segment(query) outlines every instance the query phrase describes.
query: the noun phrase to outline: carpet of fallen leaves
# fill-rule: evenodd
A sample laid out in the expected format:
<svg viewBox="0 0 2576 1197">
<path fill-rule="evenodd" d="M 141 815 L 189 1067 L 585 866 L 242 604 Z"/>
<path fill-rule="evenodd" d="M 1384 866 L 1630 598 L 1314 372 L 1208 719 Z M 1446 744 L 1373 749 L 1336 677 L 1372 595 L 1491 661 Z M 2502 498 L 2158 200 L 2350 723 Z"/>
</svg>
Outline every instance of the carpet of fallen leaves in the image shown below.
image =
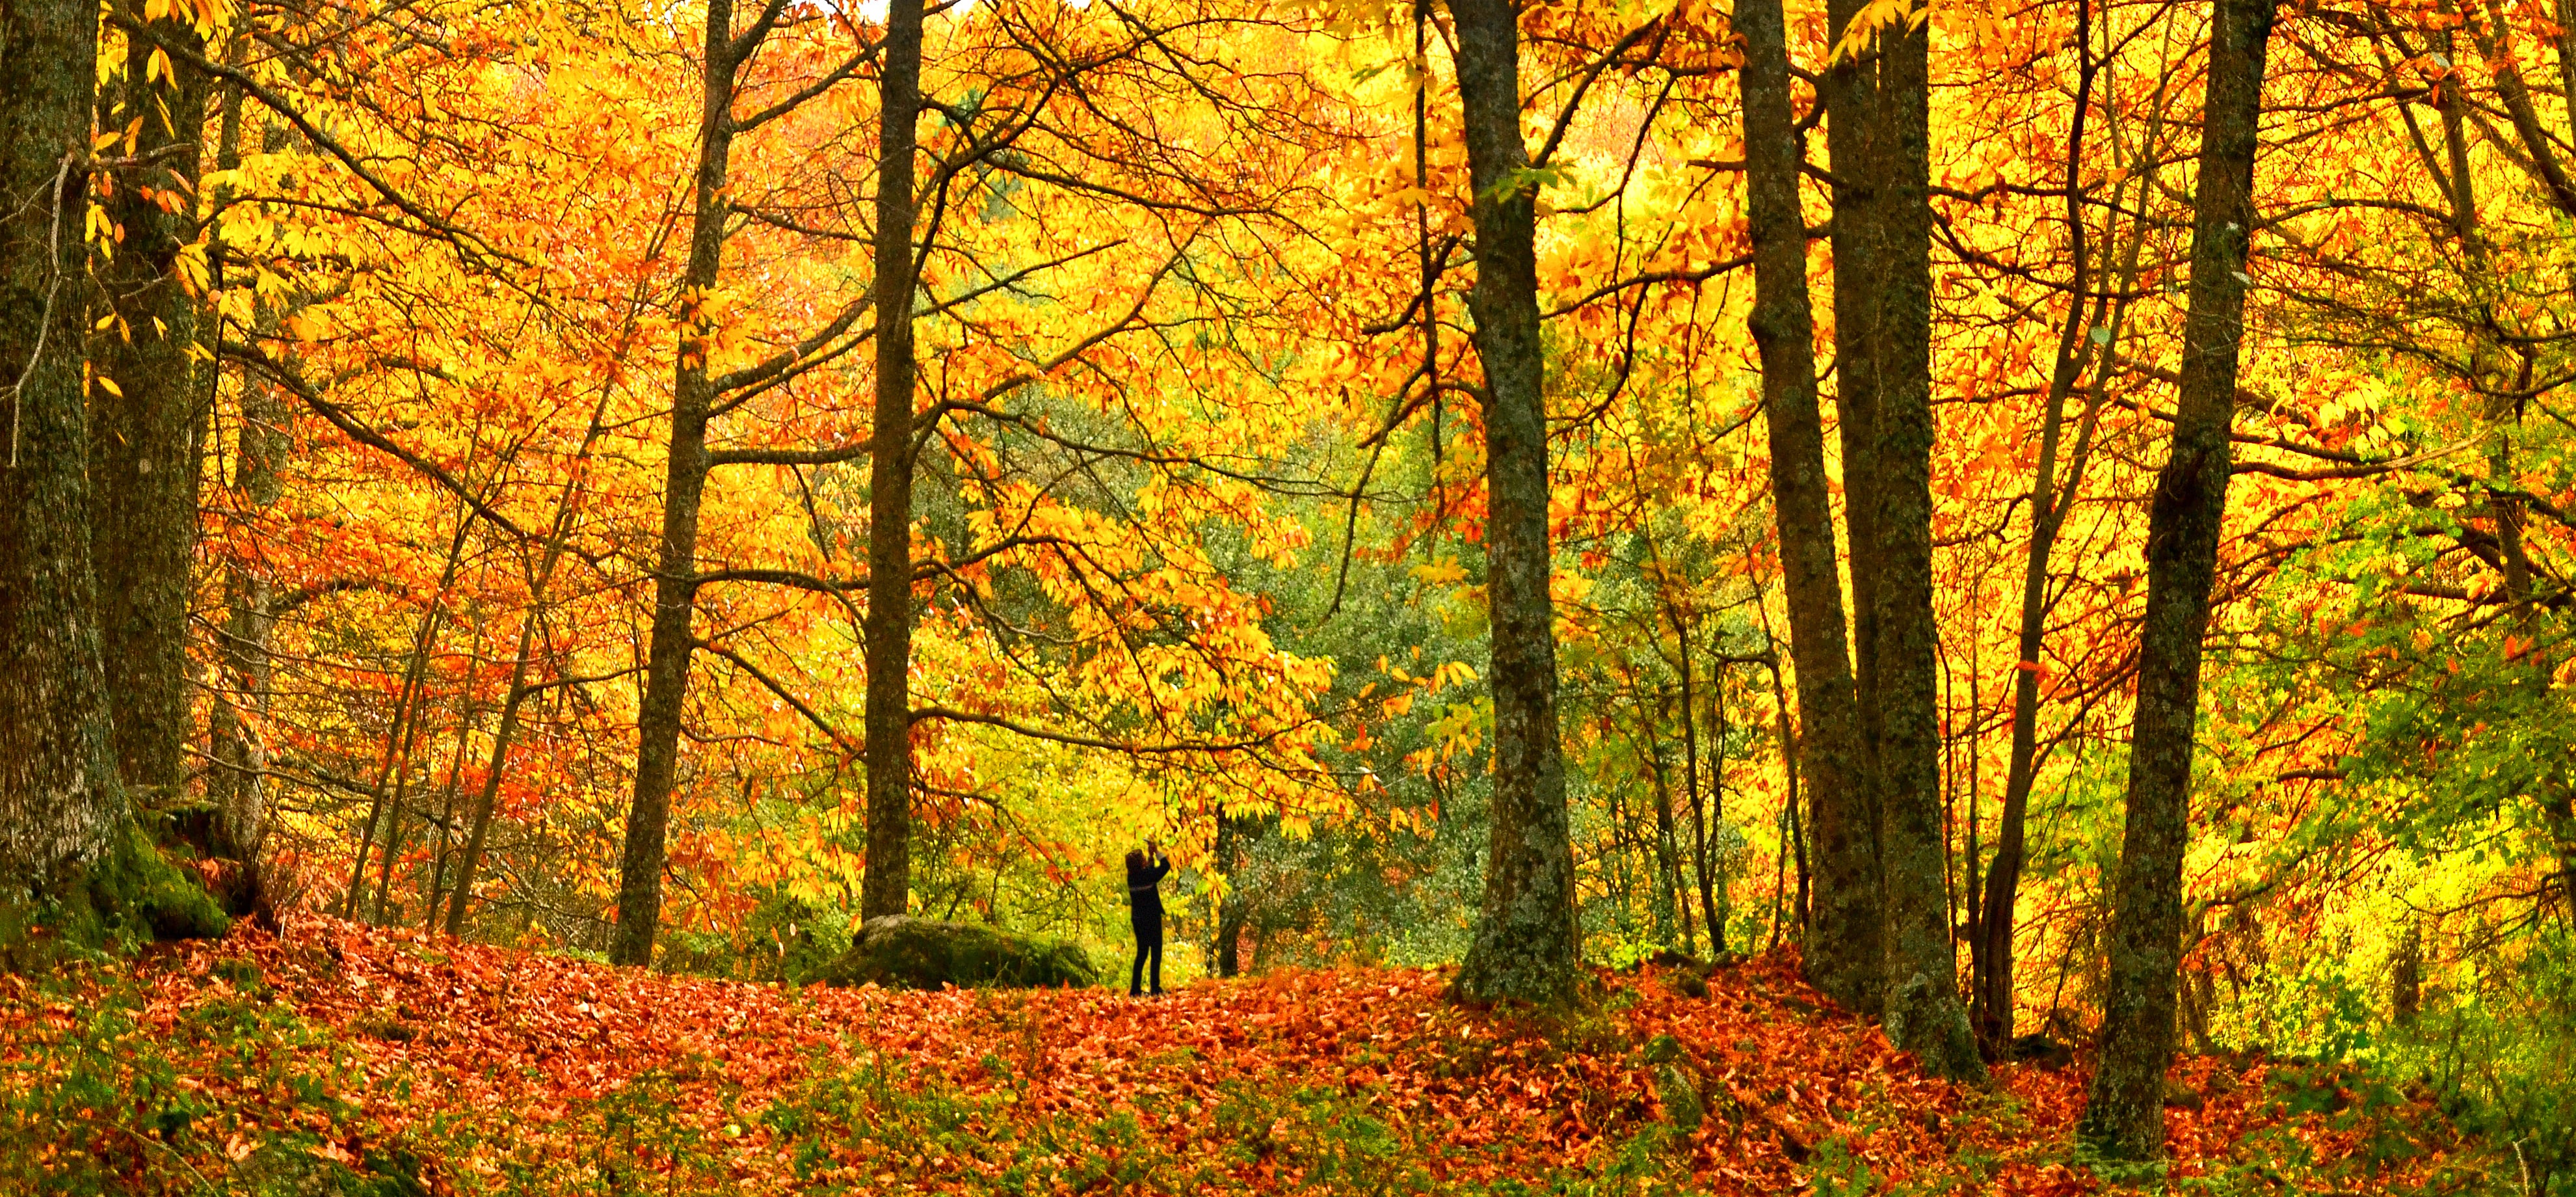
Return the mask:
<svg viewBox="0 0 2576 1197">
<path fill-rule="evenodd" d="M 0 978 L 0 1088 L 24 1112 L 56 1109 L 62 1157 L 225 1191 L 227 1171 L 282 1149 L 402 1178 L 389 1192 L 1493 1192 L 1536 1191 L 2085 1193 L 2112 1187 L 2070 1147 L 2084 1088 L 2080 1070 L 2006 1065 L 1988 1090 L 1925 1077 L 1873 1027 L 1830 1009 L 1782 952 L 1713 970 L 1701 988 L 1669 968 L 1606 976 L 1598 1013 L 1550 1025 L 1444 1003 L 1439 972 L 1387 969 L 1286 972 L 1135 1000 L 1106 990 L 1021 992 L 799 989 L 668 976 L 304 917 L 276 939 L 247 929 L 222 942 L 164 948 L 80 982 L 136 1007 L 115 1056 L 133 1075 L 89 1097 L 37 1093 L 95 1009 L 61 979 Z M 2224 1191 L 2441 1191 L 2464 1146 L 2421 1104 L 2346 1087 L 2350 1073 L 2214 1055 L 2178 1065 L 2167 1176 Z M 116 1087 L 157 1086 L 143 1099 L 182 1111 L 117 1110 Z M 1694 1089 L 1706 1115 L 1685 1132 L 1674 1125 Z M 166 1059 L 158 1080 L 135 1059 Z"/>
</svg>

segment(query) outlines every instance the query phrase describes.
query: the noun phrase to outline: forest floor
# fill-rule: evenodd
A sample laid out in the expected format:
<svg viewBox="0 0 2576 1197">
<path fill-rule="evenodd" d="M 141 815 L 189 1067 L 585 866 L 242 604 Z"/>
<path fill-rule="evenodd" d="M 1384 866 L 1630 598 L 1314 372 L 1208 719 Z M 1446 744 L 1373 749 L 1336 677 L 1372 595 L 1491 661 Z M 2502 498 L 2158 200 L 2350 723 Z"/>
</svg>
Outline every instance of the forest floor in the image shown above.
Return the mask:
<svg viewBox="0 0 2576 1197">
<path fill-rule="evenodd" d="M 751 1194 L 802 1192 L 1137 1193 L 2079 1193 L 2122 1190 L 2267 1193 L 2486 1192 L 2496 1159 L 2426 1106 L 2355 1070 L 2247 1057 L 2196 1057 L 2177 1065 L 2168 1164 L 2125 1170 L 2085 1162 L 2071 1143 L 2084 1085 L 2081 1067 L 2006 1066 L 1987 1090 L 1925 1078 L 1872 1027 L 1830 1010 L 1777 953 L 1711 972 L 1704 995 L 1676 969 L 1606 975 L 1596 1012 L 1549 1024 L 1447 1005 L 1435 971 L 1338 969 L 1193 984 L 1160 999 L 1132 1000 L 1105 990 L 903 992 L 788 988 L 653 974 L 303 917 L 281 939 L 250 931 L 47 978 L 0 977 L 0 1192 Z"/>
</svg>

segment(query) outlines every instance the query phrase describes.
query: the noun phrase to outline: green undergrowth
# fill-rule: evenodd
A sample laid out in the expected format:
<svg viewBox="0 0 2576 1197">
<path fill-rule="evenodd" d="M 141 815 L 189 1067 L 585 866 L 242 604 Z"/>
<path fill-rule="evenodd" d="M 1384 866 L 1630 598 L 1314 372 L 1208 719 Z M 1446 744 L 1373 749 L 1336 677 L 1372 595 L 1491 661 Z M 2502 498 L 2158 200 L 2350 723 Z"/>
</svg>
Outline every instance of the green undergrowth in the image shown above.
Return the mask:
<svg viewBox="0 0 2576 1197">
<path fill-rule="evenodd" d="M 143 990 L 104 965 L 75 965 L 43 980 L 18 979 L 7 1003 L 6 1056 L 0 1056 L 0 1192 L 64 1195 L 148 1194 L 345 1195 L 352 1197 L 404 1197 L 423 1192 L 416 1156 L 396 1146 L 350 1152 L 341 1146 L 366 1077 L 332 1039 L 271 1003 L 255 967 L 232 960 L 216 966 L 210 998 L 175 1012 L 167 1026 L 151 1025 Z"/>
<path fill-rule="evenodd" d="M 1690 1141 L 1662 1121 L 1684 1106 L 1659 1070 L 1694 1066 L 1678 1041 L 1622 1039 L 1601 1015 L 1494 1025 L 1444 1007 L 1407 1044 L 1359 1043 L 1315 1068 L 1241 1077 L 1183 1047 L 1133 1061 L 1083 1053 L 1047 1035 L 1032 1008 L 995 996 L 980 1060 L 941 1070 L 854 1034 L 814 1049 L 759 1092 L 744 1091 L 716 1061 L 682 1055 L 633 1073 L 568 1084 L 539 1058 L 493 1061 L 478 1093 L 550 1093 L 545 1109 L 459 1096 L 458 1077 L 416 1074 L 370 1042 L 441 1033 L 434 1009 L 331 1025 L 298 1015 L 250 960 L 215 958 L 184 984 L 147 989 L 123 963 L 77 963 L 49 976 L 0 978 L 0 1194 L 239 1194 L 245 1197 L 623 1197 L 737 1194 L 755 1177 L 763 1190 L 808 1193 L 1278 1193 L 1490 1197 L 1667 1197 L 1743 1187 L 1692 1176 Z M 2456 1031 L 2444 1058 L 2382 1054 L 2369 1063 L 2303 1064 L 2246 1056 L 2226 1073 L 2263 1078 L 2223 1092 L 2235 1119 L 2256 1125 L 2228 1154 L 2181 1170 L 2086 1160 L 2055 1132 L 2080 1089 L 1988 1090 L 1933 1113 L 1876 1084 L 1798 1149 L 1798 1190 L 1820 1196 L 1978 1194 L 2037 1168 L 2131 1192 L 2243 1196 L 2320 1192 L 2569 1197 L 2543 1088 L 2514 1105 L 2466 1105 L 2473 1077 L 2535 1076 L 2576 1041 L 2522 1042 L 2427 1018 L 2409 1043 Z M 1532 1145 L 1478 1128 L 1473 1103 L 1424 1102 L 1419 1087 L 1578 1058 L 1655 1075 L 1657 1105 L 1595 1107 L 1571 1164 L 1540 1165 Z M 1715 1089 L 1689 1118 L 1728 1140 L 1775 1135 L 1756 1110 Z M 1927 1134 L 1950 1147 L 1944 1164 L 1889 1163 L 1883 1135 Z M 2487 1138 L 2463 1139 L 2449 1119 L 2486 1119 Z M 2431 1081 L 2403 1070 L 2428 1063 L 2449 1068 Z M 2456 1114 L 2426 1103 L 2429 1088 Z"/>
<path fill-rule="evenodd" d="M 1516 1143 L 1465 1145 L 1456 1125 L 1402 1112 L 1382 1084 L 1347 1086 L 1232 1078 L 1197 1096 L 1143 1085 L 1108 1113 L 1045 1112 L 1051 1085 L 1080 1082 L 1079 1066 L 1007 1037 L 980 1061 L 987 1075 L 959 1083 L 852 1039 L 809 1058 L 803 1081 L 765 1096 L 711 1084 L 714 1068 L 689 1059 L 610 1083 L 536 1120 L 519 1110 L 440 1101 L 435 1084 L 353 1051 L 351 1035 L 375 1034 L 362 1024 L 341 1032 L 293 1013 L 248 960 L 220 959 L 185 1004 L 159 1007 L 119 964 L 79 964 L 52 976 L 0 982 L 0 1193 L 262 1197 L 410 1197 L 443 1194 L 543 1197 L 708 1197 L 739 1192 L 740 1146 L 764 1136 L 761 1166 L 793 1173 L 796 1191 L 822 1194 L 934 1191 L 976 1194 L 1274 1192 L 1502 1197 L 1657 1197 L 1695 1192 L 1665 1128 L 1651 1124 L 1591 1152 L 1585 1165 L 1532 1176 Z"/>
<path fill-rule="evenodd" d="M 1027 1114 L 1014 1107 L 1043 1100 L 1051 1064 L 1027 1054 L 1013 1060 L 1007 1046 L 982 1059 L 995 1086 L 971 1092 L 936 1077 L 914 1082 L 902 1064 L 869 1052 L 838 1068 L 822 1069 L 801 1091 L 769 1106 L 760 1118 L 790 1150 L 800 1188 L 817 1193 L 898 1191 L 915 1186 L 978 1194 L 1279 1192 L 1487 1197 L 1634 1194 L 1644 1197 L 1693 1192 L 1688 1174 L 1656 1125 L 1628 1137 L 1585 1167 L 1529 1179 L 1501 1176 L 1521 1155 L 1512 1144 L 1463 1147 L 1450 1125 L 1407 1119 L 1374 1088 L 1280 1087 L 1274 1078 L 1222 1080 L 1209 1098 L 1140 1087 L 1111 1115 Z M 1177 1149 L 1171 1142 L 1175 1125 L 1192 1129 Z"/>
</svg>

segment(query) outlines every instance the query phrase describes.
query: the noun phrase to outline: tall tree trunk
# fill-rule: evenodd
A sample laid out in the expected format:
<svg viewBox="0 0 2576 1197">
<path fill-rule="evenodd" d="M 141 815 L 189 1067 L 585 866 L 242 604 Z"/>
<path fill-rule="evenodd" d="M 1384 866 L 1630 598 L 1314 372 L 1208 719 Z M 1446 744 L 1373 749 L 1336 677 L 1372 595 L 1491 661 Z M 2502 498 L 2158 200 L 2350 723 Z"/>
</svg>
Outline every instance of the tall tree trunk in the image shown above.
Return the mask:
<svg viewBox="0 0 2576 1197">
<path fill-rule="evenodd" d="M 197 889 L 181 880 L 137 830 L 115 768 L 90 553 L 87 416 L 83 396 L 83 333 L 90 290 L 85 264 L 89 147 L 99 9 L 80 0 L 25 0 L 0 9 L 0 192 L 0 418 L 10 421 L 8 453 L 0 459 L 0 906 L 17 907 L 82 939 L 103 938 L 104 923 L 132 916 L 160 935 L 218 932 L 225 921 Z M 43 948 L 0 943 L 10 961 Z"/>
<path fill-rule="evenodd" d="M 709 468 L 706 440 L 713 394 L 707 359 L 713 324 L 693 311 L 683 327 L 675 369 L 672 417 L 644 696 L 639 710 L 636 778 L 623 844 L 616 925 L 609 953 L 613 964 L 649 964 L 659 924 L 669 813 L 677 778 L 677 749 L 691 660 L 699 514 Z M 692 294 L 705 295 L 718 281 L 730 207 L 724 195 L 734 128 L 729 109 L 736 71 L 749 48 L 734 45 L 731 0 L 710 0 L 705 18 L 699 152 L 694 174 L 690 253 L 682 282 Z"/>
<path fill-rule="evenodd" d="M 1933 606 L 1930 467 L 1936 430 L 1931 403 L 1931 298 L 1928 154 L 1928 30 L 1899 23 L 1882 30 L 1877 151 L 1880 305 L 1874 360 L 1878 381 L 1875 448 L 1877 549 L 1875 687 L 1879 735 L 1876 752 L 1886 947 L 1884 1026 L 1892 1043 L 1916 1054 L 1930 1071 L 1956 1079 L 1982 1076 L 1983 1068 L 1960 1001 L 1947 895 L 1940 774 L 1937 624 Z"/>
<path fill-rule="evenodd" d="M 91 551 L 98 582 L 104 672 L 120 776 L 139 800 L 156 805 L 175 800 L 185 781 L 190 719 L 186 646 L 192 553 L 197 525 L 197 397 L 192 357 L 199 304 L 179 278 L 179 250 L 195 239 L 196 186 L 209 88 L 201 71 L 174 62 L 145 37 L 129 37 L 120 99 L 101 127 L 136 130 L 129 157 L 141 163 L 116 172 L 104 210 L 124 236 L 94 271 L 116 321 L 91 337 L 93 371 L 102 380 L 90 389 Z M 146 26 L 151 35 L 199 55 L 204 46 L 187 16 L 176 12 Z"/>
<path fill-rule="evenodd" d="M 908 908 L 910 869 L 910 723 L 908 673 L 913 626 L 911 545 L 915 361 L 913 327 L 916 128 L 923 33 L 923 0 L 891 0 L 881 66 L 881 124 L 874 254 L 875 396 L 871 459 L 869 603 L 865 619 L 867 820 L 867 855 L 861 895 L 863 918 L 902 913 Z"/>
<path fill-rule="evenodd" d="M 89 181 L 87 162 L 97 29 L 97 6 L 76 0 L 31 0 L 0 11 L 0 159 L 0 378 L 11 428 L 5 470 L 0 470 L 0 874 L 13 888 L 48 886 L 106 849 L 123 813 L 112 753 L 90 563 L 82 343 L 90 289 L 84 260 Z"/>
<path fill-rule="evenodd" d="M 1474 200 L 1476 278 L 1469 302 L 1483 372 L 1489 518 L 1486 527 L 1494 731 L 1493 790 L 1489 860 L 1478 926 L 1456 980 L 1457 993 L 1471 1001 L 1517 1000 L 1554 1006 L 1576 996 L 1578 949 L 1572 861 L 1556 697 L 1557 681 L 1550 581 L 1549 477 L 1535 254 L 1536 190 L 1521 132 L 1517 8 L 1510 0 L 1451 0 L 1457 36 L 1456 64 Z"/>
<path fill-rule="evenodd" d="M 1755 299 L 1748 325 L 1760 353 L 1772 489 L 1799 709 L 1796 774 L 1807 798 L 1817 861 L 1813 919 L 1801 903 L 1805 971 L 1818 988 L 1848 1008 L 1867 1009 L 1875 1003 L 1877 901 L 1856 745 L 1857 713 L 1833 531 L 1815 372 L 1813 311 L 1808 289 L 1806 239 L 1797 181 L 1803 153 L 1792 115 L 1789 62 L 1780 0 L 1746 0 L 1737 8 L 1737 28 L 1747 40 L 1742 72 L 1749 221 L 1754 250 Z M 1842 249 L 1837 245 L 1836 272 L 1843 276 Z M 1785 708 L 1781 735 L 1789 735 Z"/>
<path fill-rule="evenodd" d="M 2065 208 L 2071 266 L 2068 313 L 2062 328 L 2040 426 L 2040 446 L 2029 495 L 2031 535 L 2025 562 L 2012 690 L 2011 738 L 2005 796 L 1999 816 L 1996 850 L 1973 921 L 1971 1021 L 1980 1046 L 1988 1059 L 1999 1058 L 2014 1033 L 2014 925 L 2018 886 L 2025 859 L 2028 803 L 2035 783 L 2038 680 L 2049 604 L 2047 592 L 2050 558 L 2075 486 L 2059 489 L 2056 478 L 2065 405 L 2088 362 L 2095 338 L 2085 335 L 2089 273 L 2081 197 L 2081 173 L 2091 87 L 2097 70 L 2090 48 L 2090 0 L 2077 0 L 2076 39 L 2079 69 L 2067 149 Z M 2106 340 L 2109 326 L 2096 324 Z"/>
<path fill-rule="evenodd" d="M 258 852 L 265 835 L 268 805 L 268 753 L 264 737 L 275 666 L 271 654 L 276 598 L 274 583 L 263 570 L 237 560 L 228 566 L 225 581 L 225 613 L 208 716 L 209 770 L 206 791 L 212 814 L 211 847 L 213 856 L 235 860 L 250 870 L 253 896 L 257 889 Z M 257 519 L 273 508 L 283 495 L 282 466 L 293 442 L 284 429 L 288 411 L 271 384 L 247 371 L 242 375 L 232 505 Z M 216 168 L 227 171 L 239 168 L 243 95 L 236 85 L 225 96 Z M 200 326 L 201 340 L 211 347 L 220 341 L 211 318 Z M 211 254 L 220 287 L 221 228 L 216 227 Z M 291 373 L 298 363 L 290 356 L 285 363 Z M 218 197 L 218 203 L 231 198 L 227 188 Z"/>
<path fill-rule="evenodd" d="M 268 754 L 261 725 L 267 715 L 274 668 L 270 647 L 275 621 L 275 587 L 262 568 L 237 561 L 227 571 L 219 676 L 209 712 L 209 743 L 214 764 L 206 785 L 214 813 L 213 854 L 254 865 L 266 828 Z M 242 386 L 234 484 L 240 502 L 253 517 L 268 510 L 283 496 L 281 468 L 291 442 L 282 425 L 287 413 L 272 387 L 245 373 Z"/>
<path fill-rule="evenodd" d="M 1879 736 L 1876 653 L 1878 570 L 1876 434 L 1879 384 L 1877 361 L 1880 232 L 1874 158 L 1878 119 L 1878 61 L 1867 55 L 1831 66 L 1820 87 L 1835 185 L 1832 197 L 1832 262 L 1836 392 L 1851 581 L 1852 702 L 1843 777 L 1811 772 L 1813 922 L 1806 944 L 1806 969 L 1819 989 L 1856 1012 L 1875 1015 L 1882 1010 L 1885 942 L 1877 839 L 1879 816 L 1876 747 Z M 1792 647 L 1800 663 L 1799 689 L 1812 734 L 1834 735 L 1832 727 L 1812 722 L 1831 713 L 1807 704 L 1809 688 L 1796 613 L 1799 601 L 1792 597 Z M 1830 0 L 1829 26 L 1840 31 L 1863 9 L 1866 0 Z"/>
<path fill-rule="evenodd" d="M 2199 161 L 2184 357 L 2171 450 L 2152 499 L 2147 547 L 2148 581 L 2124 833 L 2111 937 L 2100 1058 L 2081 1127 L 2081 1136 L 2108 1155 L 2145 1159 L 2163 1149 L 2162 1080 L 2175 1046 L 2182 903 L 2182 877 L 2201 658 L 2231 465 L 2230 420 L 2240 360 L 2253 175 L 2267 44 L 2274 20 L 2273 0 L 2218 0 L 2211 27 L 2209 80 Z"/>
</svg>

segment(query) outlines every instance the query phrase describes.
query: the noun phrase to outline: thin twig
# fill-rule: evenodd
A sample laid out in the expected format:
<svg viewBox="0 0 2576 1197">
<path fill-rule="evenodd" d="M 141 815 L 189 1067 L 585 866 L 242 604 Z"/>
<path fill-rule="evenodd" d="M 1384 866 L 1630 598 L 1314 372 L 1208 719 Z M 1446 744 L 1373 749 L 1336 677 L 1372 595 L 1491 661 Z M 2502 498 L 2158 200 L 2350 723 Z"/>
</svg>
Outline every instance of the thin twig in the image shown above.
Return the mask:
<svg viewBox="0 0 2576 1197">
<path fill-rule="evenodd" d="M 67 151 L 60 164 L 52 191 L 53 196 L 49 238 L 49 266 L 52 276 L 37 325 L 35 345 L 29 359 L 10 391 L 12 405 L 9 468 L 14 469 L 18 464 L 23 404 L 23 389 L 44 353 L 62 278 L 60 240 L 63 195 L 66 188 L 69 170 L 75 159 L 74 153 Z"/>
</svg>

